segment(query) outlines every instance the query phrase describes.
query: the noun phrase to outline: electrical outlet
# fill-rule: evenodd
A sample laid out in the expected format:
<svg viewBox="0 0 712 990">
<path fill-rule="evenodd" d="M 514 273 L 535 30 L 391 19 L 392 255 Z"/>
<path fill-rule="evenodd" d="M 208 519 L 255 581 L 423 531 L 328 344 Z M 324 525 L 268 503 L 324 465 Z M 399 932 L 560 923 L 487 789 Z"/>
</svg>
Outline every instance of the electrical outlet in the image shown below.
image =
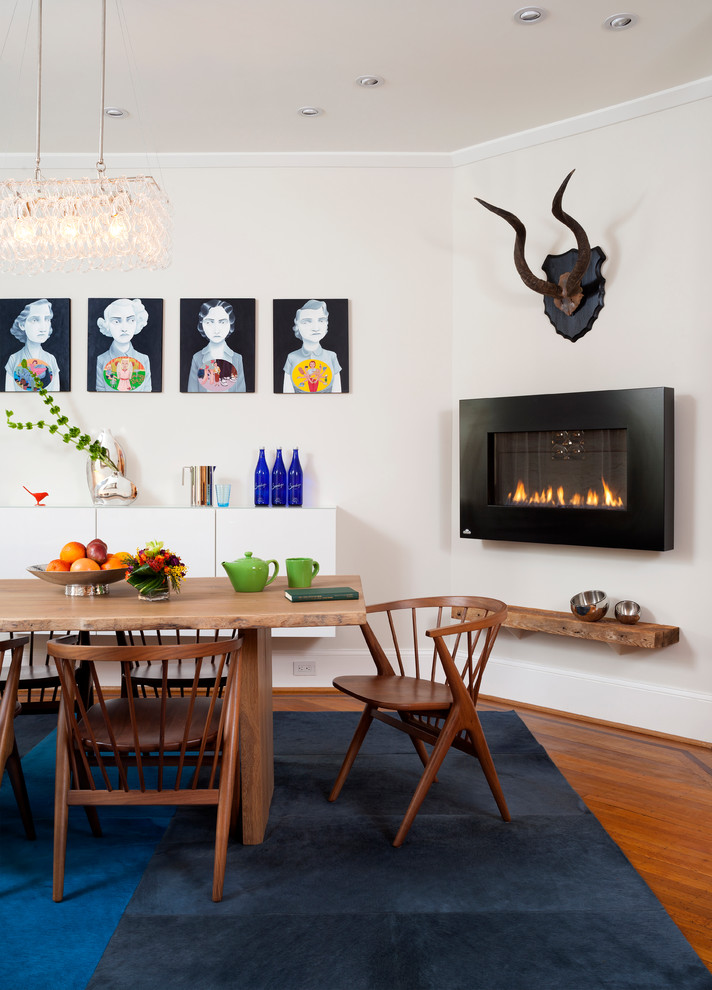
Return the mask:
<svg viewBox="0 0 712 990">
<path fill-rule="evenodd" d="M 293 675 L 316 675 L 316 665 L 315 661 L 293 661 Z"/>
</svg>

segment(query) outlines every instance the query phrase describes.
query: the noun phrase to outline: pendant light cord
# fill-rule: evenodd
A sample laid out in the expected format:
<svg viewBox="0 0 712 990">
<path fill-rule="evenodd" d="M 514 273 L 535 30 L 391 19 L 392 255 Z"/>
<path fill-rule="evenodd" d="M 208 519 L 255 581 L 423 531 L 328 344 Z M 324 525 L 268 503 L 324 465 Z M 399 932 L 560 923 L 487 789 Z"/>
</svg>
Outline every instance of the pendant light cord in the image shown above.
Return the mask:
<svg viewBox="0 0 712 990">
<path fill-rule="evenodd" d="M 106 69 L 106 0 L 102 0 L 101 55 L 101 71 L 100 104 L 99 139 L 99 158 L 96 164 L 97 171 L 100 175 L 105 172 L 106 168 L 103 158 L 104 126 L 105 81 Z"/>
<path fill-rule="evenodd" d="M 42 4 L 43 0 L 38 0 L 38 57 L 37 80 L 37 102 L 36 125 L 36 147 L 35 180 L 37 181 L 41 180 L 40 161 L 40 144 L 41 122 L 41 97 L 42 75 Z"/>
<path fill-rule="evenodd" d="M 106 0 L 102 0 L 101 55 L 100 117 L 99 124 L 99 157 L 96 165 L 97 171 L 100 175 L 105 172 L 106 168 L 103 158 L 104 126 L 105 78 L 106 71 Z M 42 69 L 42 38 L 43 16 L 43 0 L 38 0 L 38 53 L 37 76 L 36 148 L 35 175 L 35 181 L 41 180 L 40 159 L 41 119 Z"/>
</svg>

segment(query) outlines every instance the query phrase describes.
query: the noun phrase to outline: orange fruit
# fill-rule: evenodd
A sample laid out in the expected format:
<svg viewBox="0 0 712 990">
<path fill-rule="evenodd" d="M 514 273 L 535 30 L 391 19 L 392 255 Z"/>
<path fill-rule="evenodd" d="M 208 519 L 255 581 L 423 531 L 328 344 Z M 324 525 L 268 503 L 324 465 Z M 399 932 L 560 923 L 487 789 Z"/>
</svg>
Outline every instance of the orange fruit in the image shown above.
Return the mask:
<svg viewBox="0 0 712 990">
<path fill-rule="evenodd" d="M 113 569 L 122 568 L 126 566 L 123 555 L 110 555 L 105 562 L 105 563 L 101 565 L 101 569 Z"/>
<path fill-rule="evenodd" d="M 100 566 L 96 561 L 83 557 L 75 560 L 70 567 L 70 571 L 78 571 L 101 570 Z"/>
<path fill-rule="evenodd" d="M 122 551 L 112 553 L 108 556 L 115 558 L 120 562 L 116 566 L 127 566 L 130 561 L 132 554 Z"/>
<path fill-rule="evenodd" d="M 84 544 L 76 541 L 69 541 L 62 549 L 59 556 L 62 561 L 71 564 L 75 561 L 82 558 L 86 558 L 86 548 Z"/>
<path fill-rule="evenodd" d="M 52 559 L 47 565 L 45 569 L 47 571 L 69 571 L 70 566 L 67 562 L 60 559 Z"/>
</svg>

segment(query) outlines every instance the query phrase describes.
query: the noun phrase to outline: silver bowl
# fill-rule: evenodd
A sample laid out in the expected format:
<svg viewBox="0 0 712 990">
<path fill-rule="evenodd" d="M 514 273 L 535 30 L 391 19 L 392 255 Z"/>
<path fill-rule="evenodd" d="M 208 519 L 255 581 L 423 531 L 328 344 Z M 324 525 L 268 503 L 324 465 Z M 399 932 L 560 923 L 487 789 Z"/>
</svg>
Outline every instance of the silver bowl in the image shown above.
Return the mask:
<svg viewBox="0 0 712 990">
<path fill-rule="evenodd" d="M 618 602 L 615 606 L 615 618 L 619 621 L 625 624 L 634 624 L 638 622 L 640 618 L 640 605 L 632 600 L 624 600 Z"/>
<path fill-rule="evenodd" d="M 47 571 L 39 565 L 33 565 L 26 568 L 29 573 L 43 581 L 63 587 L 65 596 L 82 597 L 97 596 L 109 594 L 109 585 L 125 578 L 127 567 L 96 571 Z"/>
<path fill-rule="evenodd" d="M 582 620 L 591 622 L 597 621 L 604 617 L 608 611 L 609 603 L 605 592 L 600 590 L 589 590 L 580 593 L 572 597 L 570 601 L 570 607 L 573 615 Z"/>
</svg>

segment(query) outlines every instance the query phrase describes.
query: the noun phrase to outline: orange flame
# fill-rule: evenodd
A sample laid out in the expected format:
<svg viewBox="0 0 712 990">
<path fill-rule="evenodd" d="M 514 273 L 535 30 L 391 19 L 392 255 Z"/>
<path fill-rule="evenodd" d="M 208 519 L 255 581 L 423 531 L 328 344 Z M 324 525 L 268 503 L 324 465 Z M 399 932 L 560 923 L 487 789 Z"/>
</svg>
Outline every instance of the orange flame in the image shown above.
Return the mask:
<svg viewBox="0 0 712 990">
<path fill-rule="evenodd" d="M 508 493 L 507 499 L 509 503 L 558 506 L 591 507 L 604 506 L 614 508 L 620 508 L 624 506 L 622 497 L 615 495 L 602 476 L 603 493 L 590 489 L 584 494 L 576 492 L 567 497 L 564 490 L 563 486 L 558 486 L 555 492 L 551 485 L 539 491 L 528 493 L 523 481 L 519 480 L 514 493 Z"/>
<path fill-rule="evenodd" d="M 616 498 L 606 483 L 604 478 L 602 476 L 601 481 L 604 489 L 605 499 L 605 505 L 613 507 L 622 507 L 623 503 L 621 497 Z"/>
</svg>

